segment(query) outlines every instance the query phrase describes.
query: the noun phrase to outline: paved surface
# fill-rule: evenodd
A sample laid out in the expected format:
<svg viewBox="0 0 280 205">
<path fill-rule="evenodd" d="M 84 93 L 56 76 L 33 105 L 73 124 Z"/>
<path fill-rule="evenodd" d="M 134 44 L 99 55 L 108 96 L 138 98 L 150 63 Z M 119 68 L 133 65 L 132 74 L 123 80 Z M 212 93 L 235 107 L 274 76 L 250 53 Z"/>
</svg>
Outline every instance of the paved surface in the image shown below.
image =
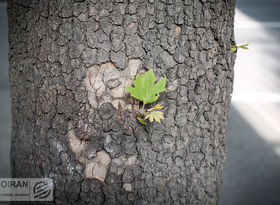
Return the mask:
<svg viewBox="0 0 280 205">
<path fill-rule="evenodd" d="M 224 186 L 221 194 L 220 205 L 275 205 L 280 204 L 280 54 L 279 50 L 280 46 L 280 1 L 264 0 L 237 0 L 235 28 L 236 40 L 238 45 L 249 43 L 250 50 L 239 50 L 237 60 L 235 67 L 235 80 L 230 121 L 228 130 L 227 157 Z"/>
<path fill-rule="evenodd" d="M 280 1 L 274 0 L 237 0 L 236 29 L 236 39 L 238 44 L 249 43 L 249 51 L 239 51 L 235 69 L 235 83 L 228 134 L 227 161 L 225 172 L 225 180 L 223 189 L 221 195 L 220 205 L 261 205 L 280 204 L 280 93 Z M 0 107 L 0 177 L 9 177 L 10 173 L 9 162 L 10 140 L 10 121 L 11 123 L 8 82 L 8 59 L 7 22 L 6 9 L 4 4 L 0 2 Z"/>
</svg>

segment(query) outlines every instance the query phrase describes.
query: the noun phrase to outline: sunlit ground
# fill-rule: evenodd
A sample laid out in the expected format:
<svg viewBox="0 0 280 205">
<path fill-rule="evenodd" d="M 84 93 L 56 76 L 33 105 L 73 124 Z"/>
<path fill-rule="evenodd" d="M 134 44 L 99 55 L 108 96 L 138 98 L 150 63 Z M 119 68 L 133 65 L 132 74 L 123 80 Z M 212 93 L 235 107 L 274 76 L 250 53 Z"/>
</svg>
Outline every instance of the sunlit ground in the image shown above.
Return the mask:
<svg viewBox="0 0 280 205">
<path fill-rule="evenodd" d="M 235 26 L 236 40 L 237 44 L 249 43 L 249 50 L 239 50 L 235 66 L 235 75 L 234 90 L 232 100 L 232 104 L 242 116 L 263 139 L 269 143 L 273 143 L 275 152 L 280 155 L 280 77 L 280 59 L 277 55 L 280 51 L 279 47 L 275 46 L 276 41 L 279 45 L 279 36 L 273 34 L 267 29 L 280 29 L 280 22 L 259 22 L 248 16 L 237 9 Z"/>
<path fill-rule="evenodd" d="M 227 156 L 224 185 L 221 194 L 220 205 L 273 205 L 280 204 L 280 1 L 274 0 L 237 0 L 237 6 L 235 20 L 235 35 L 237 45 L 249 43 L 249 50 L 239 50 L 237 56 L 235 67 L 235 77 L 230 119 L 227 140 Z"/>
</svg>

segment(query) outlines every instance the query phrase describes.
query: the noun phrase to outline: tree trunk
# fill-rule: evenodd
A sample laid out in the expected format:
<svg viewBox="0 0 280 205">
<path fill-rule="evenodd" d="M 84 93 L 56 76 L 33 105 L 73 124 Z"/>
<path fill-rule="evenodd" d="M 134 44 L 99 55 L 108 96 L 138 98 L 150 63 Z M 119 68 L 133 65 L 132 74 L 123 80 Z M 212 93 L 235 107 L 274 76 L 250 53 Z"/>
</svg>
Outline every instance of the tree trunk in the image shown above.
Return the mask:
<svg viewBox="0 0 280 205">
<path fill-rule="evenodd" d="M 188 0 L 182 1 L 160 0 L 138 0 L 127 2 L 127 0 L 105 1 L 92 0 L 80 1 L 67 0 L 59 1 L 24 1 L 8 0 L 10 53 L 9 55 L 12 110 L 12 177 L 49 177 L 54 179 L 55 185 L 54 201 L 58 204 L 80 203 L 103 204 L 217 204 L 219 191 L 222 185 L 225 154 L 225 141 L 230 101 L 232 90 L 235 54 L 231 53 L 230 48 L 234 43 L 233 29 L 234 7 L 234 0 Z M 139 108 L 139 103 L 131 98 L 124 88 L 132 83 L 137 73 L 152 67 L 158 79 L 163 76 L 167 76 L 167 91 L 161 95 L 157 103 L 164 105 L 165 118 L 162 123 L 149 123 L 145 127 L 135 119 L 135 114 Z"/>
</svg>

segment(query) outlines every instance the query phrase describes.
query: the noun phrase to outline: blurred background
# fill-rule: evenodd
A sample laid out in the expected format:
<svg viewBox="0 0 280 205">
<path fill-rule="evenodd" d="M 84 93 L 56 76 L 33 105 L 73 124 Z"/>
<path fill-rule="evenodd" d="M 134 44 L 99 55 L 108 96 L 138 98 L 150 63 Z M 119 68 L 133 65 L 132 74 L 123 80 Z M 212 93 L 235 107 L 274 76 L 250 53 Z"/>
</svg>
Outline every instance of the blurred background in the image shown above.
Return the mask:
<svg viewBox="0 0 280 205">
<path fill-rule="evenodd" d="M 237 45 L 249 43 L 249 50 L 239 50 L 237 56 L 235 67 L 235 74 L 234 89 L 232 97 L 230 118 L 227 141 L 227 156 L 224 186 L 221 193 L 220 205 L 275 205 L 280 204 L 280 0 L 236 0 L 235 33 L 236 41 Z"/>
<path fill-rule="evenodd" d="M 225 179 L 223 188 L 221 192 L 220 205 L 273 205 L 280 204 L 280 0 L 237 0 L 236 5 L 235 32 L 237 45 L 249 43 L 249 50 L 239 50 L 237 60 L 235 66 L 235 80 L 234 89 L 231 106 L 231 113 L 230 117 L 227 141 L 227 159 L 225 171 Z M 0 177 L 10 177 L 10 169 L 9 158 L 11 127 L 10 104 L 8 69 L 8 25 L 6 7 L 6 1 L 0 1 Z"/>
</svg>

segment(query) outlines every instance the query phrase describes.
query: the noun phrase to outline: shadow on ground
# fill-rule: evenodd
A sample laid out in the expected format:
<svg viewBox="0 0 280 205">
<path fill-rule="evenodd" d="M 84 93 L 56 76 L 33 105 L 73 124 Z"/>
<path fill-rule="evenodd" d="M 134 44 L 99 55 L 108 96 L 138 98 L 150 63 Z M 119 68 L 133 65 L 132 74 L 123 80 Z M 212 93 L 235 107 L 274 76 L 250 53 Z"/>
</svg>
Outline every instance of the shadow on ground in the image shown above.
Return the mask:
<svg viewBox="0 0 280 205">
<path fill-rule="evenodd" d="M 252 129 L 251 127 L 237 111 L 234 107 L 231 107 L 230 123 L 229 124 L 227 142 L 227 158 L 225 172 L 225 177 L 224 186 L 221 193 L 220 205 L 273 205 L 280 204 L 280 157 L 274 152 L 274 145 L 267 142 Z"/>
</svg>

